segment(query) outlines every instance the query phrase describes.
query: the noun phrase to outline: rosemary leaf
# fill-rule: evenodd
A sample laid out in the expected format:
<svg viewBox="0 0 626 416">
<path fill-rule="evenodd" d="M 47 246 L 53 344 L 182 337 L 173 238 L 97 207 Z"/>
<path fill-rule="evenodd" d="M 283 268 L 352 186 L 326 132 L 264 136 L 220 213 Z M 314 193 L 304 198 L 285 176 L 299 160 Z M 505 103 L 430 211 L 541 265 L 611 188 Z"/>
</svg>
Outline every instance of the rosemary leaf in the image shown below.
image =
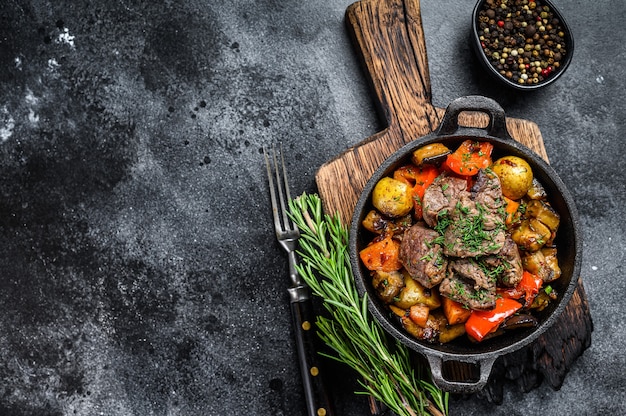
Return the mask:
<svg viewBox="0 0 626 416">
<path fill-rule="evenodd" d="M 298 271 L 315 295 L 321 298 L 329 317 L 319 316 L 316 322 L 319 337 L 329 348 L 331 352 L 323 355 L 347 365 L 360 375 L 359 382 L 363 389 L 355 393 L 372 396 L 400 416 L 448 415 L 448 394 L 440 390 L 428 380 L 420 377 L 420 370 L 411 363 L 409 351 L 404 345 L 387 337 L 382 328 L 370 315 L 367 308 L 367 296 L 360 297 L 355 284 L 348 251 L 348 231 L 337 216 L 332 217 L 323 213 L 320 196 L 305 193 L 290 202 L 290 215 L 301 231 L 298 253 L 302 259 Z"/>
</svg>

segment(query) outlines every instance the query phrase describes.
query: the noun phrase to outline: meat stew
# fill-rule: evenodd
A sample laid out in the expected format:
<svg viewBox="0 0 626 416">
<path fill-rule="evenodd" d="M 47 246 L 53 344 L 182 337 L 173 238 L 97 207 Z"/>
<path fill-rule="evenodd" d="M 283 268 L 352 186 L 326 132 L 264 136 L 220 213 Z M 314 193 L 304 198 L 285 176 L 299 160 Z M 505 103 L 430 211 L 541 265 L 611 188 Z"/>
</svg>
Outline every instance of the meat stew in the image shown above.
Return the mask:
<svg viewBox="0 0 626 416">
<path fill-rule="evenodd" d="M 530 169 L 507 156 L 492 161 L 492 146 L 486 142 L 466 139 L 456 150 L 437 144 L 442 156 L 419 157 L 423 149 L 416 149 L 412 159 L 375 185 L 372 201 L 373 208 L 361 224 L 372 236 L 371 243 L 360 251 L 360 258 L 370 273 L 371 282 L 379 299 L 385 303 L 407 332 L 417 339 L 437 344 L 445 343 L 464 335 L 472 342 L 478 342 L 515 329 L 537 325 L 535 314 L 545 308 L 557 293 L 549 283 L 561 276 L 554 241 L 559 226 L 559 216 L 550 204 L 549 197 Z M 511 182 L 519 194 L 520 183 L 527 188 L 522 196 L 514 199 L 506 196 Z M 399 188 L 410 195 L 412 209 L 407 212 L 407 195 L 398 195 Z"/>
</svg>

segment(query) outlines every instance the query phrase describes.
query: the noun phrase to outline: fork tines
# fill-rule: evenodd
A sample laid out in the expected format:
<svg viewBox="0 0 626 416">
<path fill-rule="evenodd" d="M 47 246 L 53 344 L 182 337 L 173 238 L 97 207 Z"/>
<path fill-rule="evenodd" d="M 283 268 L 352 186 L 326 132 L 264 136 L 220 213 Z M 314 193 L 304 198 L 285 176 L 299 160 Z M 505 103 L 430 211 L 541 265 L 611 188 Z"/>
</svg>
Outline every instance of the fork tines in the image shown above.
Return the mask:
<svg viewBox="0 0 626 416">
<path fill-rule="evenodd" d="M 268 156 L 268 151 L 263 147 L 266 164 L 270 191 L 270 195 L 276 232 L 279 238 L 286 236 L 280 234 L 290 232 L 297 232 L 297 226 L 291 220 L 287 214 L 289 208 L 288 204 L 291 199 L 286 168 L 281 144 L 279 156 L 272 144 L 272 154 Z M 272 170 L 270 158 L 274 166 L 274 173 Z M 278 199 L 276 191 L 278 191 Z"/>
</svg>

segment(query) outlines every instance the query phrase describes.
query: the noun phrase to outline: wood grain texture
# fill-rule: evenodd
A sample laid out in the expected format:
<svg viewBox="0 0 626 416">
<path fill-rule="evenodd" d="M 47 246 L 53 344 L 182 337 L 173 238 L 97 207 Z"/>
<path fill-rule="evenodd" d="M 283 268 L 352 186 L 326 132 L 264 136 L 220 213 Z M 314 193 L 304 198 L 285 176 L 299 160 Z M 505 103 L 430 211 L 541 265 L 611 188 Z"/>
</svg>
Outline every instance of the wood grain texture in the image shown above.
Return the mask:
<svg viewBox="0 0 626 416">
<path fill-rule="evenodd" d="M 363 0 L 349 6 L 346 12 L 346 24 L 370 81 L 379 111 L 387 123 L 387 127 L 321 166 L 316 175 L 316 183 L 327 214 L 339 214 L 345 225 L 350 223 L 353 211 L 361 191 L 374 171 L 386 158 L 403 145 L 429 133 L 438 127 L 445 110 L 433 107 L 427 56 L 419 0 Z M 514 380 L 525 392 L 537 386 L 544 380 L 555 389 L 559 388 L 568 370 L 577 357 L 590 345 L 592 325 L 587 298 L 580 280 L 575 294 L 553 329 L 530 346 L 496 361 L 488 386 L 477 395 L 493 402 L 501 402 L 503 397 L 503 380 Z M 506 122 L 507 128 L 512 137 L 548 160 L 540 130 L 536 124 L 527 120 L 508 118 Z M 465 112 L 458 119 L 462 126 L 481 127 L 486 125 L 487 115 Z M 451 372 L 463 374 L 467 369 L 452 367 Z"/>
</svg>

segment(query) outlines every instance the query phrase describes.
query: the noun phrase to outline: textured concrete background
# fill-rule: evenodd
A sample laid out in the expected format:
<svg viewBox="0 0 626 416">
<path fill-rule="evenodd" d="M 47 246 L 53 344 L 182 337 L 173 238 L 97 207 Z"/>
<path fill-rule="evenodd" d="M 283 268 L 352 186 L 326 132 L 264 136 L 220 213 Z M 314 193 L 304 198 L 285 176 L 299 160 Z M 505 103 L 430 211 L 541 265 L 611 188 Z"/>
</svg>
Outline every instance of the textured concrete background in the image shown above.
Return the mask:
<svg viewBox="0 0 626 416">
<path fill-rule="evenodd" d="M 0 10 L 0 415 L 304 415 L 288 310 L 284 258 L 272 236 L 267 190 L 260 149 L 280 140 L 291 158 L 292 190 L 315 192 L 314 175 L 321 164 L 382 128 L 344 26 L 343 13 L 351 1 L 293 0 L 81 1 L 4 0 Z M 623 28 L 626 2 L 559 0 L 558 4 L 575 32 L 576 52 L 570 69 L 553 87 L 528 95 L 497 89 L 480 71 L 467 43 L 472 2 L 422 1 L 435 106 L 444 107 L 457 96 L 482 93 L 499 101 L 510 116 L 530 119 L 540 126 L 551 162 L 577 199 L 584 232 L 583 276 L 595 326 L 592 345 L 576 362 L 559 391 L 542 386 L 526 394 L 509 385 L 503 405 L 495 406 L 476 399 L 451 401 L 451 415 L 563 415 L 625 414 L 626 320 L 623 305 L 626 288 L 624 274 L 626 185 L 624 80 L 626 32 Z M 351 394 L 358 387 L 352 373 L 337 365 L 332 386 L 339 415 L 367 415 L 365 398 Z"/>
</svg>

